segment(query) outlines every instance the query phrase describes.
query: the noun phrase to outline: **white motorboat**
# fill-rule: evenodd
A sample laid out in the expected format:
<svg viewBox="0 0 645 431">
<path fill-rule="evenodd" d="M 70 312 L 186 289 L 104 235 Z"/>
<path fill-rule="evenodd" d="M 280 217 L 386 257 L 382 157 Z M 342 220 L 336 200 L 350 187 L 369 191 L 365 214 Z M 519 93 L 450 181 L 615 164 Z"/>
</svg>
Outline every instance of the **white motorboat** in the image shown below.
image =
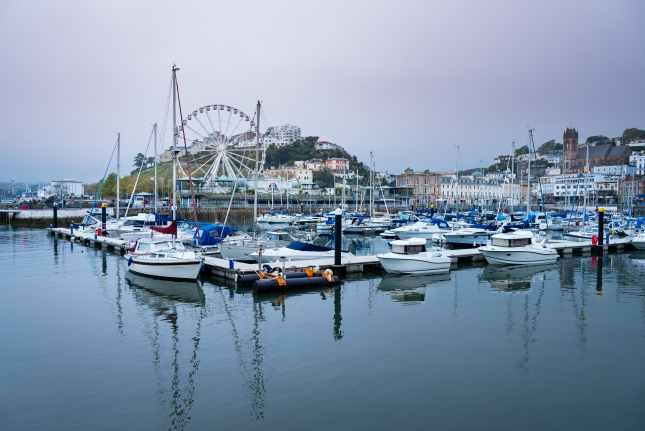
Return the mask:
<svg viewBox="0 0 645 431">
<path fill-rule="evenodd" d="M 479 228 L 463 228 L 443 233 L 443 237 L 446 244 L 454 246 L 469 247 L 475 247 L 487 244 L 490 237 L 494 232 Z"/>
<path fill-rule="evenodd" d="M 297 217 L 284 214 L 265 214 L 257 218 L 257 224 L 259 228 L 263 229 L 267 229 L 286 228 L 291 224 L 296 221 Z"/>
<path fill-rule="evenodd" d="M 142 238 L 137 241 L 133 252 L 127 255 L 128 263 L 128 269 L 132 272 L 143 275 L 160 278 L 169 279 L 194 280 L 197 279 L 203 264 L 202 258 L 193 251 L 186 250 L 183 244 L 176 240 L 163 237 Z"/>
<path fill-rule="evenodd" d="M 635 248 L 639 250 L 645 250 L 645 232 L 641 232 L 632 237 L 631 242 L 634 247 Z"/>
<path fill-rule="evenodd" d="M 421 275 L 447 273 L 450 270 L 451 260 L 444 251 L 427 251 L 426 246 L 426 239 L 422 238 L 412 238 L 404 240 L 396 240 L 391 242 L 392 248 L 392 252 L 376 255 L 386 272 L 397 274 L 417 274 Z"/>
<path fill-rule="evenodd" d="M 205 297 L 199 281 L 182 281 L 157 279 L 145 276 L 139 275 L 133 272 L 128 272 L 125 277 L 126 281 L 130 287 L 138 289 L 143 289 L 148 292 L 152 292 L 155 297 L 161 297 L 178 301 L 190 303 L 204 303 Z"/>
<path fill-rule="evenodd" d="M 299 261 L 323 258 L 333 258 L 335 254 L 334 248 L 325 247 L 299 241 L 293 241 L 286 246 L 277 248 L 270 248 L 262 250 L 262 262 L 289 261 Z M 256 251 L 250 254 L 258 261 L 260 252 Z M 351 253 L 341 253 L 341 258 L 353 256 Z"/>
<path fill-rule="evenodd" d="M 434 240 L 437 236 L 447 232 L 447 231 L 440 228 L 436 225 L 422 222 L 418 222 L 413 224 L 399 227 L 390 231 L 400 239 L 419 238 L 424 238 L 427 240 Z"/>
<path fill-rule="evenodd" d="M 222 257 L 226 259 L 244 262 L 257 262 L 257 254 L 255 254 L 261 246 L 263 250 L 273 248 L 277 248 L 285 246 L 294 239 L 287 231 L 274 231 L 267 232 L 265 236 L 261 238 L 254 238 L 247 234 L 240 234 L 227 237 L 220 244 L 220 252 Z"/>
<path fill-rule="evenodd" d="M 495 234 L 491 238 L 491 244 L 478 248 L 489 264 L 532 265 L 540 265 L 544 264 L 555 263 L 559 257 L 558 252 L 547 244 L 545 240 L 537 242 L 533 232 L 520 230 L 512 232 Z"/>
</svg>

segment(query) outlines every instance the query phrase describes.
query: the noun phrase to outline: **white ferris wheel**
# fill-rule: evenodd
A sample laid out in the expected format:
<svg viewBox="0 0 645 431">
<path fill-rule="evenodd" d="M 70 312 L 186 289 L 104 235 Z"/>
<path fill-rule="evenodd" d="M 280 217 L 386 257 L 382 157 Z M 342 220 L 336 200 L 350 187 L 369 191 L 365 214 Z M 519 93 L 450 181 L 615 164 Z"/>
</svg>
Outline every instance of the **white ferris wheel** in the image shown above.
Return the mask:
<svg viewBox="0 0 645 431">
<path fill-rule="evenodd" d="M 250 178 L 263 170 L 265 155 L 265 150 L 260 132 L 260 139 L 256 141 L 255 118 L 251 117 L 239 109 L 228 105 L 216 104 L 202 106 L 186 116 L 178 128 L 179 132 L 177 145 L 179 150 L 183 149 L 183 139 L 182 132 L 185 133 L 186 142 L 190 156 L 192 176 L 203 180 L 205 184 L 211 184 L 223 178 L 227 180 L 237 180 L 241 178 Z M 187 171 L 182 166 L 185 175 Z"/>
</svg>

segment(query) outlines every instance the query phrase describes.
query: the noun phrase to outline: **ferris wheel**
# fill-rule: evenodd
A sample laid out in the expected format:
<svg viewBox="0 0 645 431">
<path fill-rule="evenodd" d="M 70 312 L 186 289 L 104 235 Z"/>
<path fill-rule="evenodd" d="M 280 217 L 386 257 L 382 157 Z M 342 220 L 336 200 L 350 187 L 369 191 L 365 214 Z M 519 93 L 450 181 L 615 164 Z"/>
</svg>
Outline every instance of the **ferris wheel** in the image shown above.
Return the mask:
<svg viewBox="0 0 645 431">
<path fill-rule="evenodd" d="M 255 120 L 240 109 L 227 105 L 218 104 L 202 106 L 186 116 L 179 127 L 179 138 L 178 147 L 182 149 L 182 131 L 185 135 L 188 151 L 192 158 L 189 162 L 192 168 L 192 175 L 197 178 L 201 177 L 206 185 L 223 177 L 230 179 L 249 178 L 257 172 L 261 172 L 264 165 L 265 153 L 260 133 L 260 140 L 256 142 Z M 187 170 L 182 167 L 183 173 Z"/>
</svg>

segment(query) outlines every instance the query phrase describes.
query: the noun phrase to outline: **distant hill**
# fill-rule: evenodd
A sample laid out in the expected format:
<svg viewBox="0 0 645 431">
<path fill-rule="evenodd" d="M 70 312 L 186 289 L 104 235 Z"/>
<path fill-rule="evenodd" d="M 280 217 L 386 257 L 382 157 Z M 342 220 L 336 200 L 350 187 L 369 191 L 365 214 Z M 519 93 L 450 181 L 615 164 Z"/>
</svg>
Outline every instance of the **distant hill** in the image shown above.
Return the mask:
<svg viewBox="0 0 645 431">
<path fill-rule="evenodd" d="M 635 140 L 641 140 L 645 139 L 645 130 L 640 129 L 636 128 L 629 128 L 624 130 L 622 137 L 623 142 L 627 143 L 628 142 Z"/>
<path fill-rule="evenodd" d="M 287 145 L 279 147 L 271 145 L 267 148 L 265 166 L 267 168 L 276 168 L 282 166 L 293 165 L 294 161 L 317 159 L 326 160 L 330 158 L 345 158 L 349 160 L 350 167 L 350 171 L 354 171 L 358 170 L 359 176 L 366 180 L 369 174 L 368 167 L 361 162 L 354 156 L 341 149 L 325 150 L 316 150 L 316 144 L 318 141 L 318 137 L 307 137 Z"/>
</svg>

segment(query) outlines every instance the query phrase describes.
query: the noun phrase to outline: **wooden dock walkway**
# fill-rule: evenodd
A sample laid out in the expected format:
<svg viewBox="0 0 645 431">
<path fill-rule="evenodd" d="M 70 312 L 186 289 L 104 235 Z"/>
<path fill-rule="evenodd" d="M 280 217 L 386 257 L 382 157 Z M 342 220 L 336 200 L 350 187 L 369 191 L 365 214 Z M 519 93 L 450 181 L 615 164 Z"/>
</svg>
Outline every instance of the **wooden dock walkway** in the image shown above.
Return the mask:
<svg viewBox="0 0 645 431">
<path fill-rule="evenodd" d="M 93 246 L 97 248 L 101 248 L 116 252 L 121 255 L 125 254 L 129 245 L 128 241 L 102 236 L 96 236 L 95 234 L 88 232 L 73 231 L 68 228 L 48 228 L 48 231 L 52 234 L 58 237 L 64 238 L 73 242 L 77 242 L 89 246 Z"/>
</svg>

